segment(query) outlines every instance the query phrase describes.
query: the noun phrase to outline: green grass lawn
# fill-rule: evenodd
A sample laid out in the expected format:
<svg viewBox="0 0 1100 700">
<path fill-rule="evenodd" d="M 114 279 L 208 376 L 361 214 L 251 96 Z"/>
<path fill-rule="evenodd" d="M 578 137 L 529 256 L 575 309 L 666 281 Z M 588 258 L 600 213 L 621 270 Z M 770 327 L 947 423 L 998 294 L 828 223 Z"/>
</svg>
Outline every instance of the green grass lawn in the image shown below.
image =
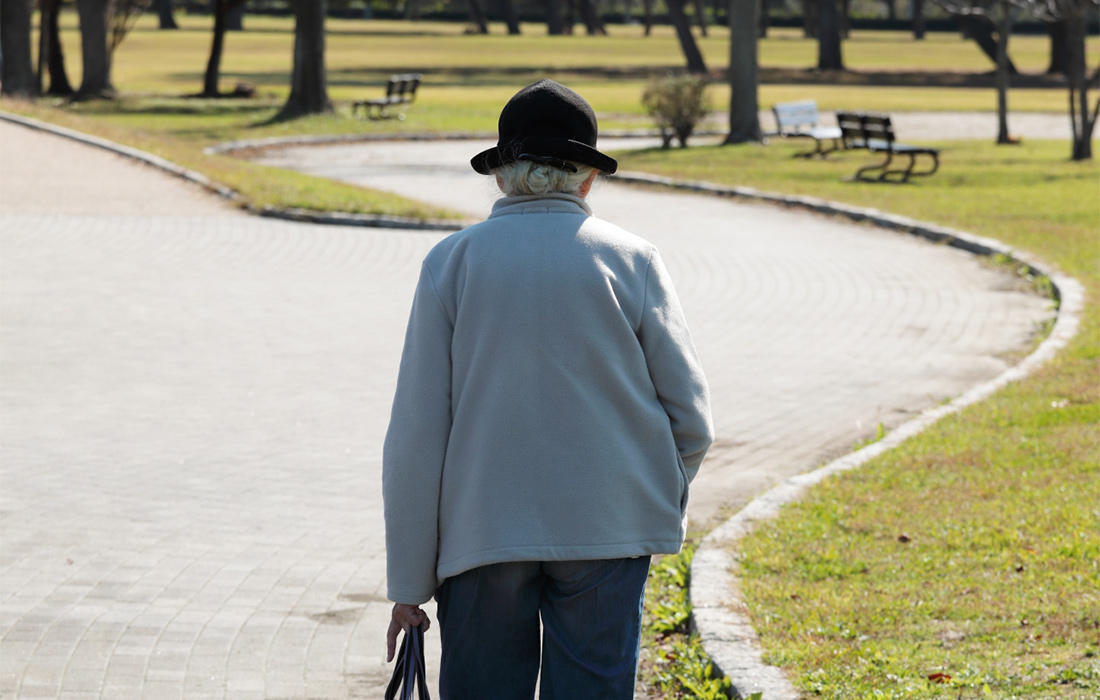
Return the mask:
<svg viewBox="0 0 1100 700">
<path fill-rule="evenodd" d="M 741 543 L 740 575 L 770 662 L 786 668 L 805 696 L 845 700 L 868 698 L 996 698 L 1085 700 L 1100 697 L 1100 359 L 1100 207 L 1097 196 L 1100 173 L 1097 163 L 1069 163 L 1064 143 L 1033 143 L 1001 148 L 983 142 L 943 142 L 943 171 L 905 187 L 841 181 L 868 157 L 852 153 L 817 163 L 789 157 L 798 146 L 784 144 L 641 152 L 620 157 L 621 167 L 679 177 L 816 196 L 933 221 L 994 238 L 1036 254 L 1084 283 L 1088 300 L 1080 334 L 1060 356 L 1031 377 L 950 418 L 859 470 L 827 481 Z"/>
</svg>

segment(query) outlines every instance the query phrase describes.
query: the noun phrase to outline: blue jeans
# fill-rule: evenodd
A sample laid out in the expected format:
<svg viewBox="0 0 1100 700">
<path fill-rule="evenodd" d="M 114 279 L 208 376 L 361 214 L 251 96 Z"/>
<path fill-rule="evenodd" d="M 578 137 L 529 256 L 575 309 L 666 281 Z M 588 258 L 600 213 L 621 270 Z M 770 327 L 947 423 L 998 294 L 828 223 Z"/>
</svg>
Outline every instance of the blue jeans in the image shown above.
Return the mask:
<svg viewBox="0 0 1100 700">
<path fill-rule="evenodd" d="M 532 700 L 541 665 L 540 700 L 629 700 L 633 698 L 639 651 L 642 608 L 650 556 L 628 559 L 550 562 L 513 562 L 483 566 L 445 580 L 436 593 L 442 648 L 440 700 Z M 540 615 L 542 623 L 540 655 Z"/>
</svg>

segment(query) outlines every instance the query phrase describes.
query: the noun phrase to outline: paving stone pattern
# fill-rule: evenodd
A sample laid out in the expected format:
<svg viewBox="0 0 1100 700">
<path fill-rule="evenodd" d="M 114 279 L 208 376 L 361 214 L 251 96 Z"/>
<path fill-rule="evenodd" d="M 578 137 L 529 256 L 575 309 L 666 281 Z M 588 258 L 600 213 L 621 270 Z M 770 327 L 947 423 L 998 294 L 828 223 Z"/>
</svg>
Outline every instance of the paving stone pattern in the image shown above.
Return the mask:
<svg viewBox="0 0 1100 700">
<path fill-rule="evenodd" d="M 123 700 L 130 698 L 331 699 L 379 697 L 389 673 L 382 643 L 387 617 L 379 455 L 418 261 L 443 234 L 298 224 L 249 217 L 186 184 L 106 153 L 11 125 L 0 126 L 0 697 Z M 785 476 L 809 469 L 882 421 L 890 424 L 1004 369 L 1000 354 L 1024 343 L 1046 305 L 964 254 L 895 234 L 772 208 L 605 185 L 591 197 L 595 210 L 658 243 L 678 286 L 714 391 L 719 442 L 694 487 L 692 518 L 709 522 Z M 483 180 L 461 180 L 453 154 L 472 150 L 468 145 L 395 155 L 391 181 L 419 170 L 411 185 L 433 200 L 443 191 L 482 215 L 491 195 Z M 314 150 L 316 158 L 347 168 L 352 148 Z M 59 162 L 69 183 L 62 198 L 50 183 Z"/>
</svg>

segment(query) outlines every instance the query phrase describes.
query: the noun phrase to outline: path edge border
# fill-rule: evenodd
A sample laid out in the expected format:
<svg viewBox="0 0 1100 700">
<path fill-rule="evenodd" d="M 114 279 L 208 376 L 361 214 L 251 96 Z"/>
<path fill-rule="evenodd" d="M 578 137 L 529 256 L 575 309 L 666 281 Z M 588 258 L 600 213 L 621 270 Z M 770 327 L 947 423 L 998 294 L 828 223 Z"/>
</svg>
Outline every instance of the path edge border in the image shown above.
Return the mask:
<svg viewBox="0 0 1100 700">
<path fill-rule="evenodd" d="M 469 222 L 443 219 L 419 219 L 408 217 L 321 211 L 292 208 L 273 207 L 268 205 L 260 207 L 250 204 L 235 190 L 219 183 L 196 171 L 188 169 L 148 152 L 99 137 L 29 117 L 0 111 L 0 120 L 45 132 L 105 150 L 156 168 L 197 185 L 218 195 L 251 214 L 269 218 L 311 223 L 367 227 L 378 227 L 413 230 L 454 232 L 466 227 Z M 212 147 L 204 150 L 204 153 L 215 154 L 224 152 Z"/>
<path fill-rule="evenodd" d="M 800 499 L 812 486 L 834 475 L 854 469 L 919 434 L 944 417 L 982 401 L 1009 384 L 1024 379 L 1062 350 L 1077 334 L 1084 305 L 1084 289 L 1077 280 L 1056 270 L 1035 256 L 1014 249 L 997 240 L 868 208 L 856 207 L 811 197 L 782 195 L 744 187 L 730 187 L 631 172 L 610 176 L 616 181 L 805 209 L 914 235 L 985 257 L 1002 256 L 1017 265 L 1019 272 L 1049 278 L 1057 308 L 1054 326 L 1048 336 L 1023 360 L 991 380 L 980 383 L 946 404 L 932 407 L 894 429 L 878 441 L 809 472 L 790 477 L 759 496 L 704 537 L 694 555 L 690 572 L 689 595 L 692 605 L 691 623 L 718 675 L 729 676 L 735 697 L 746 698 L 758 692 L 764 700 L 797 700 L 801 696 L 780 668 L 766 664 L 734 567 L 739 555 L 736 543 L 762 523 L 777 516 L 781 508 Z"/>
</svg>

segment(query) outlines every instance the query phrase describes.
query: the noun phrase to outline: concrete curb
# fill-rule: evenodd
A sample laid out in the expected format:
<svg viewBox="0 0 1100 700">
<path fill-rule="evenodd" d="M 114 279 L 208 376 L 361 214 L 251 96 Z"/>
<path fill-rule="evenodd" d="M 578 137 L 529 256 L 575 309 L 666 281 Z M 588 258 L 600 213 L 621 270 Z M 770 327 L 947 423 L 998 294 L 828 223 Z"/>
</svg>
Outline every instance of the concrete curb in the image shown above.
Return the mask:
<svg viewBox="0 0 1100 700">
<path fill-rule="evenodd" d="M 637 173 L 625 173 L 611 177 L 621 182 L 658 186 L 679 190 L 798 207 L 908 233 L 984 256 L 1002 255 L 1020 266 L 1021 273 L 1049 276 L 1059 309 L 1051 334 L 1024 360 L 992 380 L 979 384 L 948 404 L 933 407 L 893 430 L 881 440 L 808 473 L 789 478 L 756 499 L 706 536 L 695 553 L 691 570 L 690 596 L 693 606 L 692 623 L 718 673 L 729 676 L 735 693 L 742 698 L 761 692 L 763 700 L 798 700 L 800 695 L 780 668 L 764 664 L 757 636 L 734 569 L 738 557 L 737 542 L 760 523 L 775 517 L 783 506 L 799 499 L 814 485 L 835 474 L 856 468 L 916 435 L 944 417 L 983 400 L 1010 383 L 1025 378 L 1056 355 L 1076 335 L 1084 305 L 1084 289 L 1076 279 L 1053 271 L 1038 259 L 1012 249 L 998 241 L 872 209 L 854 207 L 809 197 L 787 196 L 741 187 L 724 187 L 707 183 L 683 181 Z"/>
<path fill-rule="evenodd" d="M 406 217 L 317 211 L 291 208 L 286 209 L 268 206 L 258 207 L 247 203 L 238 192 L 218 183 L 195 171 L 187 169 L 153 154 L 104 139 L 34 119 L 0 111 L 0 120 L 49 133 L 103 149 L 157 168 L 198 185 L 226 199 L 254 215 L 285 220 L 335 225 L 393 228 L 413 230 L 453 232 L 464 228 L 468 222 L 457 220 L 424 220 Z M 215 148 L 205 150 L 210 153 L 222 153 Z"/>
<path fill-rule="evenodd" d="M 224 154 L 239 150 L 273 148 L 307 145 L 323 145 L 360 142 L 433 141 L 493 140 L 497 138 L 496 132 L 481 132 L 441 133 L 416 132 L 412 133 L 386 133 L 274 137 L 265 139 L 244 140 L 227 142 L 203 149 L 205 154 Z M 660 132 L 655 129 L 641 129 L 635 130 L 622 129 L 600 132 L 603 138 L 660 138 Z M 726 133 L 718 130 L 703 130 L 695 132 L 693 136 L 717 136 Z"/>
</svg>

